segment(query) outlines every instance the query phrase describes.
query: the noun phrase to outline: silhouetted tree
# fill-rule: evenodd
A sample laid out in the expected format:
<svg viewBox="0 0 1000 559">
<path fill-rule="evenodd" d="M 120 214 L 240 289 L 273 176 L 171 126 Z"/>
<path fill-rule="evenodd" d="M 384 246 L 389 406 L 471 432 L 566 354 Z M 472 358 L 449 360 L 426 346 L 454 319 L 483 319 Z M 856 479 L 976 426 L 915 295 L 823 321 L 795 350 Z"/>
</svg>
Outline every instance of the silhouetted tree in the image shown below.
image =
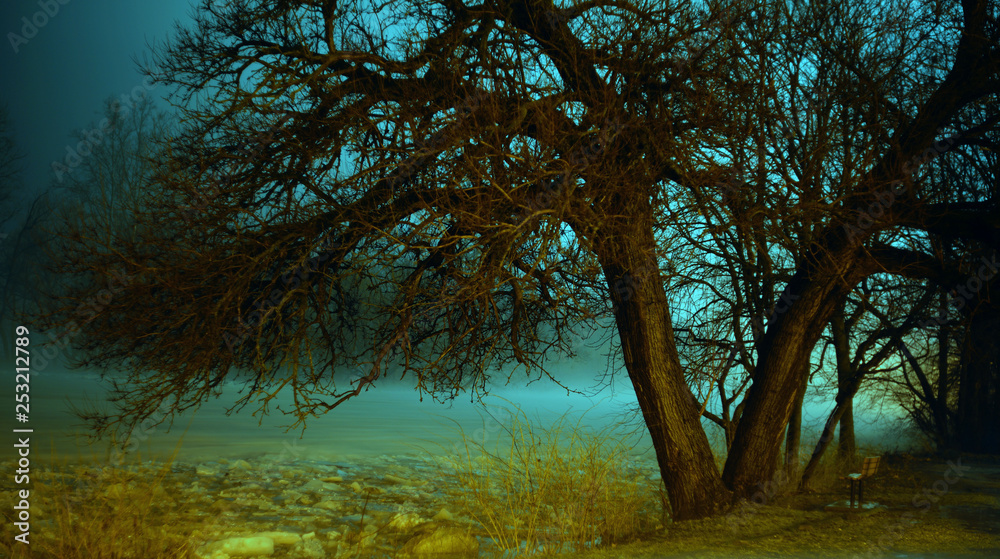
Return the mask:
<svg viewBox="0 0 1000 559">
<path fill-rule="evenodd" d="M 414 374 L 421 388 L 450 398 L 460 389 L 485 390 L 491 372 L 513 362 L 544 375 L 547 355 L 570 349 L 572 332 L 597 319 L 613 317 L 624 361 L 656 452 L 675 520 L 712 515 L 772 477 L 804 367 L 830 319 L 858 283 L 872 274 L 932 266 L 924 256 L 888 243 L 885 230 L 928 227 L 927 191 L 954 187 L 914 181 L 915 161 L 949 133 L 977 135 L 958 118 L 964 107 L 995 92 L 998 61 L 992 3 L 972 1 L 936 20 L 927 5 L 758 2 L 699 6 L 595 0 L 557 6 L 549 0 L 330 2 L 203 2 L 195 30 L 180 31 L 159 62 L 160 77 L 183 87 L 184 133 L 174 139 L 132 234 L 90 244 L 67 263 L 68 271 L 88 271 L 105 281 L 119 270 L 121 289 L 88 318 L 79 340 L 98 365 L 124 366 L 130 374 L 118 420 L 134 425 L 168 402 L 176 410 L 199 405 L 235 367 L 253 372 L 243 404 L 255 401 L 263 410 L 281 387 L 292 391 L 299 422 L 359 394 L 391 369 Z M 750 382 L 723 473 L 717 470 L 674 339 L 669 292 L 674 257 L 719 265 L 755 263 L 755 269 L 732 276 L 731 296 L 751 293 L 752 303 L 734 313 L 733 335 L 760 313 Z M 736 229 L 717 252 L 699 254 L 706 243 L 673 243 L 674 232 L 688 226 Z M 788 253 L 772 257 L 766 244 L 779 236 L 782 223 L 794 232 L 781 241 Z M 86 290 L 70 293 L 54 320 L 70 316 Z M 808 119 L 800 102 L 819 87 L 826 92 Z M 361 365 L 366 373 L 348 381 L 334 372 Z M 851 127 L 830 135 L 824 120 L 842 121 Z M 894 198 L 874 217 L 868 211 L 889 192 Z M 777 271 L 783 286 L 757 283 Z M 791 62 L 786 53 L 804 49 L 810 55 Z M 725 182 L 735 173 L 747 175 L 740 184 Z M 941 81 L 922 81 L 929 67 Z M 920 59 L 932 50 L 946 59 Z"/>
</svg>

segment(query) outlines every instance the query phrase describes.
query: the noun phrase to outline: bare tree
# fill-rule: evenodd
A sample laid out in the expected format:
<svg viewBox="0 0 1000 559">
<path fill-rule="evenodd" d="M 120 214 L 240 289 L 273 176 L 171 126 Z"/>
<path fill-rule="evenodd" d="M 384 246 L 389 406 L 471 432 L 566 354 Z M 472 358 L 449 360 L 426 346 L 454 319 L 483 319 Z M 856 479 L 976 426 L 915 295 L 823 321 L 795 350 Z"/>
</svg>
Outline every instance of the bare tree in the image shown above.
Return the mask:
<svg viewBox="0 0 1000 559">
<path fill-rule="evenodd" d="M 0 111 L 0 207 L 4 208 L 0 214 L 0 230 L 4 229 L 6 224 L 15 214 L 14 206 L 16 202 L 14 195 L 21 185 L 22 162 L 24 158 L 24 154 L 18 147 L 14 138 L 7 109 L 3 107 Z"/>
<path fill-rule="evenodd" d="M 119 235 L 130 241 L 128 232 L 134 228 L 136 212 L 147 195 L 146 186 L 156 167 L 156 158 L 171 131 L 171 119 L 168 114 L 157 109 L 155 98 L 146 95 L 127 106 L 112 97 L 105 101 L 100 120 L 92 125 L 89 133 L 78 132 L 73 137 L 88 146 L 86 155 L 75 168 L 66 170 L 52 188 L 60 190 L 63 201 L 59 212 L 62 219 L 68 221 L 64 229 L 104 234 L 108 237 Z"/>
<path fill-rule="evenodd" d="M 185 410 L 212 394 L 233 368 L 252 371 L 244 401 L 265 409 L 281 387 L 293 392 L 297 421 L 325 412 L 373 385 L 389 370 L 415 375 L 420 388 L 452 398 L 462 388 L 483 392 L 493 371 L 513 363 L 543 375 L 547 356 L 570 349 L 573 332 L 601 317 L 614 318 L 620 350 L 654 446 L 675 520 L 713 515 L 772 476 L 804 366 L 834 312 L 863 277 L 923 261 L 886 243 L 882 232 L 901 225 L 925 228 L 922 191 L 914 187 L 904 163 L 925 152 L 966 105 L 994 91 L 997 66 L 991 3 L 970 1 L 944 23 L 907 4 L 857 7 L 821 2 L 793 9 L 784 2 L 696 6 L 648 1 L 591 1 L 556 7 L 551 1 L 415 2 L 204 2 L 195 30 L 181 30 L 160 61 L 161 77 L 186 89 L 179 99 L 188 128 L 173 141 L 129 241 L 120 235 L 80 244 L 66 271 L 91 274 L 99 284 L 120 270 L 121 290 L 89 317 L 78 339 L 95 364 L 126 367 L 131 383 L 122 386 L 120 423 L 142 422 L 164 402 Z M 759 262 L 733 279 L 730 295 L 751 293 L 750 303 L 731 314 L 733 336 L 762 309 L 767 319 L 753 338 L 754 365 L 724 472 L 718 472 L 676 344 L 668 291 L 676 288 L 671 260 L 697 259 L 704 243 L 675 246 L 669 236 L 697 216 L 730 216 L 742 233 L 703 258 L 723 268 L 728 254 L 780 238 L 782 220 L 795 223 L 779 257 L 760 245 L 746 252 Z M 955 48 L 940 84 L 913 83 L 914 47 L 941 40 Z M 830 84 L 825 116 L 797 122 L 802 139 L 780 135 L 781 114 L 794 120 L 805 82 Z M 880 192 L 904 183 L 892 206 L 865 228 L 849 227 Z M 834 151 L 816 120 L 835 116 L 856 124 L 837 138 L 861 137 L 857 145 Z M 779 73 L 775 62 L 804 42 L 811 57 Z M 728 191 L 716 187 L 745 161 L 746 183 Z M 50 319 L 66 318 L 85 294 L 76 290 Z M 792 174 L 783 163 L 798 158 L 809 174 Z M 784 286 L 755 283 L 778 270 Z M 341 375 L 361 363 L 366 374 L 349 380 Z"/>
<path fill-rule="evenodd" d="M 3 341 L 4 354 L 12 350 L 13 326 L 35 300 L 35 294 L 32 288 L 38 280 L 42 255 L 36 237 L 40 230 L 39 226 L 48 214 L 47 202 L 44 196 L 25 196 L 22 179 L 24 153 L 17 145 L 6 108 L 0 111 L 0 324 L 4 325 L 0 337 Z"/>
</svg>

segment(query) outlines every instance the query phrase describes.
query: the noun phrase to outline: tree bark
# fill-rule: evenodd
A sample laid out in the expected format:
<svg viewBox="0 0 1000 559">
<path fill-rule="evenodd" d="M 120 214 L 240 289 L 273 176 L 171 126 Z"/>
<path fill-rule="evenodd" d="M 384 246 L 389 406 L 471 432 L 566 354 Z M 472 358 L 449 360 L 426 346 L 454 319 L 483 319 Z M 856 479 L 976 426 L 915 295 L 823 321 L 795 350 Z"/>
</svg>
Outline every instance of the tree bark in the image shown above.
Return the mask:
<svg viewBox="0 0 1000 559">
<path fill-rule="evenodd" d="M 696 519 L 713 515 L 728 509 L 731 501 L 729 492 L 722 483 L 707 436 L 700 422 L 699 408 L 685 380 L 674 341 L 667 299 L 655 260 L 650 258 L 654 244 L 650 234 L 645 243 L 634 242 L 635 236 L 619 236 L 601 246 L 602 267 L 610 287 L 625 364 L 652 440 L 674 520 Z"/>
<path fill-rule="evenodd" d="M 1000 349 L 995 337 L 1000 329 L 1000 307 L 984 301 L 971 313 L 962 358 L 956 436 L 960 450 L 966 452 L 1000 454 Z"/>
<path fill-rule="evenodd" d="M 758 486 L 772 480 L 777 468 L 777 459 L 795 398 L 802 363 L 806 361 L 835 309 L 841 304 L 849 289 L 859 277 L 850 271 L 853 258 L 849 251 L 837 257 L 831 256 L 826 262 L 841 279 L 837 281 L 824 277 L 809 278 L 812 274 L 825 277 L 829 272 L 820 273 L 816 270 L 800 270 L 789 283 L 758 346 L 759 362 L 746 398 L 746 405 L 723 471 L 723 481 L 734 493 L 737 498 L 749 498 Z"/>
<path fill-rule="evenodd" d="M 836 356 L 838 387 L 838 394 L 847 394 L 849 390 L 849 384 L 854 377 L 856 372 L 852 366 L 849 334 L 846 325 L 842 306 L 835 313 L 831 320 L 831 329 Z M 839 421 L 839 430 L 838 453 L 841 458 L 853 461 L 856 451 L 853 415 L 853 393 L 844 399 L 842 414 Z"/>
<path fill-rule="evenodd" d="M 786 435 L 784 461 L 788 480 L 793 480 L 798 476 L 802 417 L 802 407 L 805 393 L 808 385 L 810 368 L 807 360 L 803 365 L 800 382 L 793 405 L 791 417 L 788 424 Z"/>
</svg>

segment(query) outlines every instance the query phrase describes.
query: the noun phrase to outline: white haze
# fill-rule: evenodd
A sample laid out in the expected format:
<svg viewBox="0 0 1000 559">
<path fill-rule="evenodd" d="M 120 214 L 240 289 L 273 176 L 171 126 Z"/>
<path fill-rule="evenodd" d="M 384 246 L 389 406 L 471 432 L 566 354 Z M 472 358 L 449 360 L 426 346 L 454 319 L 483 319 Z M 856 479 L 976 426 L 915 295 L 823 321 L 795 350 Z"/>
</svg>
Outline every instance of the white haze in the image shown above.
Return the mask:
<svg viewBox="0 0 1000 559">
<path fill-rule="evenodd" d="M 641 425 L 634 394 L 629 391 L 627 382 L 616 382 L 614 394 L 609 388 L 594 397 L 570 394 L 545 380 L 526 387 L 494 389 L 482 404 L 471 403 L 466 393 L 443 405 L 425 395 L 422 403 L 416 391 L 400 386 L 378 386 L 322 416 L 310 419 L 304 435 L 300 429 L 285 430 L 295 419 L 277 412 L 272 404 L 272 413 L 261 420 L 250 413 L 255 407 L 227 416 L 224 411 L 238 399 L 239 384 L 228 384 L 221 398 L 208 400 L 199 410 L 177 416 L 169 433 L 165 425 L 138 431 L 138 454 L 130 454 L 130 459 L 164 459 L 177 449 L 177 460 L 188 462 L 268 456 L 284 461 L 300 459 L 337 460 L 362 459 L 367 456 L 462 451 L 460 433 L 490 446 L 503 441 L 505 433 L 496 420 L 506 423 L 515 405 L 536 425 L 549 426 L 565 415 L 570 425 L 576 423 L 599 430 L 622 424 L 615 433 L 635 433 L 633 455 L 638 459 L 652 459 L 651 441 Z M 108 460 L 107 443 L 87 444 L 87 429 L 71 412 L 71 405 L 85 406 L 106 400 L 105 387 L 94 374 L 78 371 L 32 374 L 31 426 L 34 430 L 32 449 L 36 459 L 47 460 L 54 453 L 62 460 L 74 461 Z M 878 447 L 882 450 L 908 449 L 916 445 L 898 418 L 886 413 L 875 413 L 861 405 L 856 413 L 858 443 L 862 449 Z M 810 449 L 831 405 L 807 404 L 805 409 L 804 452 Z M 273 403 L 287 410 L 293 405 L 289 393 L 281 393 Z M 720 430 L 705 421 L 714 446 L 721 444 Z M 592 388 L 593 382 L 580 382 L 579 390 Z"/>
</svg>

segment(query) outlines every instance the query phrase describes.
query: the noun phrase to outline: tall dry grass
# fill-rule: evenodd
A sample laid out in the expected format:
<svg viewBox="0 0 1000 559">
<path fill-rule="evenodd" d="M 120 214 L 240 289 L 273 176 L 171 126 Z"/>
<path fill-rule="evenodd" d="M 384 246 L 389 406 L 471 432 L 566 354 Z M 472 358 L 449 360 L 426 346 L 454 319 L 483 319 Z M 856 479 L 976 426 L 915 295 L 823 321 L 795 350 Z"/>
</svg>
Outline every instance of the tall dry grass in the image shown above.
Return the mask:
<svg viewBox="0 0 1000 559">
<path fill-rule="evenodd" d="M 30 545 L 14 541 L 13 519 L 3 524 L 0 556 L 15 559 L 186 559 L 195 557 L 188 538 L 178 530 L 176 505 L 165 482 L 170 470 L 170 462 L 153 472 L 142 472 L 141 462 L 137 458 L 127 465 L 95 467 L 61 464 L 53 457 L 52 466 L 32 473 L 30 493 Z M 13 510 L 12 504 L 3 506 L 5 511 Z M 7 498 L 14 498 L 11 490 Z"/>
<path fill-rule="evenodd" d="M 463 492 L 460 496 L 465 512 L 479 524 L 501 554 L 511 556 L 572 552 L 631 540 L 660 518 L 660 501 L 654 485 L 634 468 L 631 456 L 633 445 L 620 427 L 595 429 L 582 425 L 582 414 L 574 423 L 567 414 L 547 427 L 530 422 L 522 410 L 511 405 L 507 410 L 508 420 L 496 441 L 475 441 L 463 432 L 459 455 L 450 461 L 450 465 Z"/>
</svg>

